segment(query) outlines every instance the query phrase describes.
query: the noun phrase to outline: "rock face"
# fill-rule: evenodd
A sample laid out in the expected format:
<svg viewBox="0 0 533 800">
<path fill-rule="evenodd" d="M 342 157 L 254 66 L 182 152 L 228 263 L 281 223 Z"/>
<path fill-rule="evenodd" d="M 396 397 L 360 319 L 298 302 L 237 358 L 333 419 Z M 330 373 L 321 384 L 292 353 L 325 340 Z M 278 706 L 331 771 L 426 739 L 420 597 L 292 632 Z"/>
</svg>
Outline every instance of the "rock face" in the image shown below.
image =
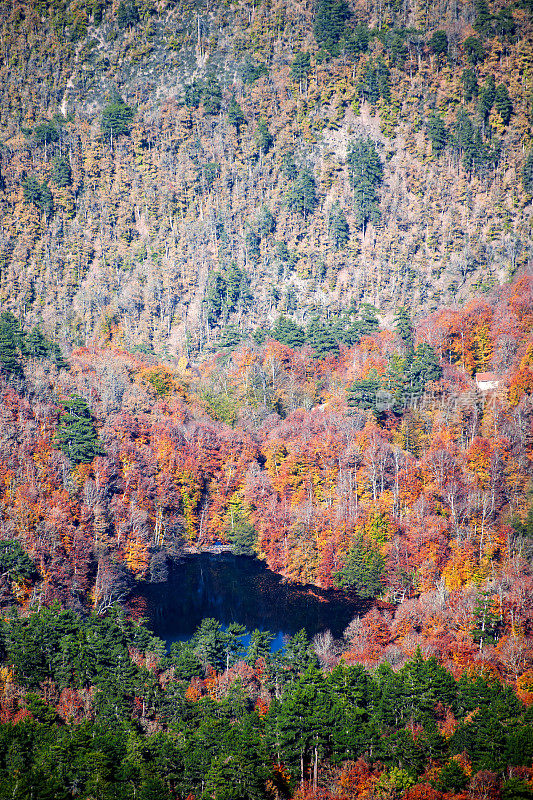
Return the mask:
<svg viewBox="0 0 533 800">
<path fill-rule="evenodd" d="M 513 11 L 509 31 L 501 32 L 495 16 L 480 35 L 467 7 L 428 7 L 421 18 L 418 6 L 406 4 L 402 12 L 354 4 L 331 40 L 319 25 L 325 0 L 314 9 L 303 3 L 280 1 L 252 7 L 238 3 L 207 7 L 184 3 L 100 4 L 88 10 L 73 2 L 5 5 L 0 9 L 1 49 L 1 279 L 2 303 L 31 322 L 42 319 L 47 330 L 76 345 L 110 340 L 162 356 L 209 351 L 223 334 L 239 337 L 270 325 L 283 313 L 303 323 L 315 314 L 327 317 L 352 303 L 371 302 L 387 320 L 402 303 L 417 312 L 464 299 L 505 280 L 530 259 L 532 160 L 529 155 L 531 102 L 526 75 L 531 63 L 531 21 L 526 11 Z M 374 142 L 384 172 L 371 193 L 350 160 L 350 147 L 359 137 Z"/>
</svg>

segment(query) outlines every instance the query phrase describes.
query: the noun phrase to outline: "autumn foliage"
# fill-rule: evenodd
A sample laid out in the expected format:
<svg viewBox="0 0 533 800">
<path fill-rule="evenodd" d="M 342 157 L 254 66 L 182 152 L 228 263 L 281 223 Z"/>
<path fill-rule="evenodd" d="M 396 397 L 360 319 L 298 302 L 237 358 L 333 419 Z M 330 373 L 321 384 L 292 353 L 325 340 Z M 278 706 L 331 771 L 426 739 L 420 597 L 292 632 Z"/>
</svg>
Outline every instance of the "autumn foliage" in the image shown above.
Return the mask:
<svg viewBox="0 0 533 800">
<path fill-rule="evenodd" d="M 3 601 L 27 607 L 56 600 L 70 607 L 92 607 L 100 612 L 128 598 L 134 579 L 156 575 L 166 557 L 224 542 L 257 554 L 287 579 L 326 587 L 355 584 L 371 570 L 378 594 L 394 606 L 377 606 L 347 632 L 347 660 L 375 664 L 385 657 L 402 662 L 417 649 L 437 655 L 457 674 L 469 666 L 490 664 L 499 674 L 519 683 L 524 699 L 530 690 L 526 675 L 531 668 L 532 578 L 527 559 L 530 546 L 527 519 L 531 450 L 531 390 L 525 378 L 531 354 L 531 279 L 522 277 L 489 300 L 459 310 L 439 312 L 418 326 L 418 341 L 427 341 L 438 351 L 444 371 L 402 414 L 391 410 L 377 419 L 373 412 L 346 407 L 346 389 L 371 369 L 383 374 L 398 343 L 393 332 L 379 332 L 325 360 L 315 359 L 308 348 L 293 349 L 272 340 L 215 356 L 195 369 L 156 365 L 111 347 L 81 349 L 72 354 L 69 374 L 30 360 L 25 365 L 28 390 L 22 392 L 10 381 L 3 382 L 0 484 L 3 540 L 19 542 L 35 567 L 34 574 L 5 574 L 2 578 Z M 57 399 L 75 391 L 86 396 L 95 416 L 103 453 L 87 464 L 72 465 L 53 442 L 60 412 Z M 477 388 L 475 372 L 490 368 L 497 375 L 498 387 L 486 393 Z M 222 421 L 210 398 L 224 396 L 233 424 Z"/>
</svg>

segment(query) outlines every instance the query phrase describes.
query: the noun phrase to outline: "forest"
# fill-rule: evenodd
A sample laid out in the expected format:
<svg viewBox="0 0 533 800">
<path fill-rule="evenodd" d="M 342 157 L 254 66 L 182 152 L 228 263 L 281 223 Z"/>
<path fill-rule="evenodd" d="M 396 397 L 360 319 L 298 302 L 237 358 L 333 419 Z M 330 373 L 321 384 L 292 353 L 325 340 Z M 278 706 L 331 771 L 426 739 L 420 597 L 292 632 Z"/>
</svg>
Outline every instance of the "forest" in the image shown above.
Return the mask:
<svg viewBox="0 0 533 800">
<path fill-rule="evenodd" d="M 533 145 L 533 33 L 531 0 L 253 0 L 7 0 L 0 10 L 0 798 L 45 800 L 533 800 L 533 292 L 532 253 Z M 272 652 L 273 633 L 205 618 L 191 639 L 169 645 L 149 630 L 145 584 L 165 584 L 173 564 L 220 547 L 260 560 L 284 581 L 319 599 L 331 588 L 360 600 L 360 611 L 341 634 L 297 632 Z"/>
<path fill-rule="evenodd" d="M 122 336 L 129 350 L 164 358 L 203 358 L 225 344 L 271 327 L 280 315 L 306 328 L 315 316 L 324 322 L 354 305 L 373 304 L 389 327 L 398 306 L 418 315 L 489 293 L 530 263 L 533 156 L 531 141 L 533 102 L 531 9 L 528 1 L 446 0 L 362 2 L 274 0 L 204 4 L 190 0 L 97 0 L 18 0 L 0 6 L 0 202 L 2 225 L 0 248 L 0 293 L 9 311 L 33 324 L 40 323 L 65 348 L 85 346 L 103 337 Z"/>
<path fill-rule="evenodd" d="M 3 658 L 2 677 L 4 696 L 0 734 L 0 789 L 3 797 L 159 799 L 182 797 L 242 798 L 295 797 L 299 799 L 371 797 L 441 800 L 448 798 L 530 798 L 533 749 L 531 708 L 493 674 L 464 674 L 458 681 L 433 658 L 424 659 L 420 650 L 397 672 L 386 662 L 370 673 L 358 664 L 322 668 L 303 631 L 288 642 L 284 652 L 268 653 L 268 637 L 255 630 L 245 654 L 238 645 L 244 630 L 222 630 L 215 620 L 205 620 L 190 643 L 173 646 L 169 655 L 147 629 L 118 612 L 83 620 L 74 612 L 52 607 L 23 620 L 12 615 L 3 622 L 1 635 Z"/>
<path fill-rule="evenodd" d="M 29 329 L 9 311 L 0 313 L 1 411 L 1 647 L 2 795 L 8 797 L 336 797 L 439 798 L 454 796 L 513 799 L 532 797 L 533 704 L 531 431 L 533 278 L 526 275 L 459 310 L 441 310 L 415 324 L 404 306 L 397 309 L 393 329 L 382 329 L 371 306 L 332 318 L 326 332 L 336 345 L 324 353 L 305 342 L 311 336 L 327 338 L 317 322 L 294 348 L 283 342 L 295 328 L 279 317 L 264 341 L 227 346 L 195 367 L 184 357 L 175 367 L 104 344 L 75 349 L 69 357 L 37 325 Z M 304 630 L 287 640 L 283 650 L 270 653 L 271 635 L 205 619 L 191 641 L 167 647 L 139 622 L 148 610 L 134 590 L 140 580 L 165 581 L 169 562 L 222 541 L 238 553 L 255 554 L 291 582 L 348 589 L 371 601 L 370 609 L 352 621 L 339 641 L 326 630 L 310 642 Z M 479 379 L 496 363 L 489 390 Z"/>
</svg>

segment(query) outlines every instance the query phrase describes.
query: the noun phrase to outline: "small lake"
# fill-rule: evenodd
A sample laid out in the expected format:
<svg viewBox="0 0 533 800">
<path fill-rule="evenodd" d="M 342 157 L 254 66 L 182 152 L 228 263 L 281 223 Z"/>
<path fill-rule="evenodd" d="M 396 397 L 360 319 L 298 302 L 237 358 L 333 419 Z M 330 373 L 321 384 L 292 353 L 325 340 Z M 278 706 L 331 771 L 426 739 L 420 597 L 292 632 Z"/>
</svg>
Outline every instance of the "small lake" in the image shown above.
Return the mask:
<svg viewBox="0 0 533 800">
<path fill-rule="evenodd" d="M 272 649 L 281 648 L 284 635 L 292 635 L 304 627 L 309 637 L 329 629 L 335 638 L 340 636 L 354 617 L 367 611 L 373 602 L 335 590 L 322 590 L 315 587 L 287 583 L 278 575 L 267 568 L 263 562 L 255 558 L 224 553 L 217 555 L 203 553 L 188 556 L 181 562 L 170 566 L 168 580 L 162 583 L 145 583 L 140 592 L 147 602 L 148 623 L 157 635 L 169 643 L 190 638 L 203 618 L 215 618 L 224 626 L 234 622 L 242 623 L 249 631 L 254 629 L 267 630 L 276 636 Z"/>
</svg>

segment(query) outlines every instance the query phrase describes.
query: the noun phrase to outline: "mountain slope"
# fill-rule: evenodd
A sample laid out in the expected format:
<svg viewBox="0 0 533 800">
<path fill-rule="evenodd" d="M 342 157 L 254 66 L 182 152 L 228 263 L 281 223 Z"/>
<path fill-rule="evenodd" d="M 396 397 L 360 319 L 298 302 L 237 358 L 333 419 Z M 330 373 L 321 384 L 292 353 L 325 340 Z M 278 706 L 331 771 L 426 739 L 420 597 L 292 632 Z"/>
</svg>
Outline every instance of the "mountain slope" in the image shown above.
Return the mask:
<svg viewBox="0 0 533 800">
<path fill-rule="evenodd" d="M 437 6 L 354 5 L 349 11 L 324 0 L 315 7 L 302 3 L 222 4 L 213 8 L 191 4 L 21 3 L 0 8 L 3 52 L 1 116 L 2 296 L 5 306 L 32 322 L 42 319 L 48 332 L 73 345 L 120 335 L 128 347 L 170 355 L 208 350 L 229 322 L 241 335 L 272 324 L 282 311 L 302 323 L 317 313 L 326 317 L 353 302 L 372 302 L 387 320 L 396 306 L 407 303 L 415 313 L 459 300 L 507 279 L 530 260 L 532 184 L 527 167 L 531 129 L 533 51 L 529 9 L 461 5 Z M 353 159 L 353 145 L 360 139 L 374 142 L 383 176 L 367 186 Z"/>
</svg>

